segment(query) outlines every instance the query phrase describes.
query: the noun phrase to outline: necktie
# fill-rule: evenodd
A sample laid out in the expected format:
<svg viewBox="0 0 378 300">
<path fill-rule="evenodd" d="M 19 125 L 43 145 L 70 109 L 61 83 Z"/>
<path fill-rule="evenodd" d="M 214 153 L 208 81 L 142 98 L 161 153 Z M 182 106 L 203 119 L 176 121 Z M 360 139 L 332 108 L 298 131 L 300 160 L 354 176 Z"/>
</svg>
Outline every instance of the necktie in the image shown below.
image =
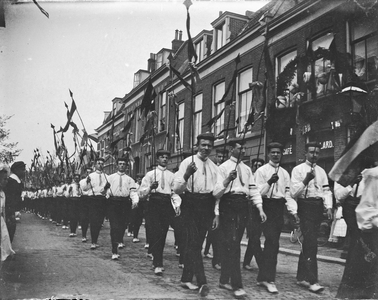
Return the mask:
<svg viewBox="0 0 378 300">
<path fill-rule="evenodd" d="M 166 170 L 162 170 L 161 181 L 161 188 L 163 191 L 165 187 L 165 183 L 164 172 Z"/>
<path fill-rule="evenodd" d="M 102 182 L 101 173 L 99 173 L 99 185 L 101 188 Z"/>
<path fill-rule="evenodd" d="M 119 179 L 119 190 L 121 194 L 122 192 L 122 174 L 119 174 L 120 178 Z"/>
<path fill-rule="evenodd" d="M 205 162 L 203 162 L 203 172 L 205 184 L 205 190 L 207 190 L 207 175 Z"/>
<path fill-rule="evenodd" d="M 243 186 L 245 185 L 243 181 L 242 172 L 240 165 L 239 163 L 237 168 L 238 170 L 238 172 L 239 180 L 242 186 Z"/>
</svg>

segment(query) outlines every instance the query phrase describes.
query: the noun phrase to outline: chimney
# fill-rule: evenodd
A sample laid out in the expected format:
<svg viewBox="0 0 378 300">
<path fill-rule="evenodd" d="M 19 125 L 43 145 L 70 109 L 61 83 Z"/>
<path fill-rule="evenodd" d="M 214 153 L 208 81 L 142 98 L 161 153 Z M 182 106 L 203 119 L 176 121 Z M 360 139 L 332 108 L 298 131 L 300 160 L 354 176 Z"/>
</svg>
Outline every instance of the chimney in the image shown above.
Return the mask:
<svg viewBox="0 0 378 300">
<path fill-rule="evenodd" d="M 182 38 L 182 33 L 181 29 L 180 31 L 176 29 L 175 32 L 175 38 L 176 39 L 172 40 L 172 50 L 174 54 L 180 47 L 183 43 Z"/>
<path fill-rule="evenodd" d="M 150 53 L 150 58 L 148 60 L 148 71 L 151 73 L 155 71 L 156 67 L 156 62 L 155 55 L 154 53 Z"/>
<path fill-rule="evenodd" d="M 250 20 L 254 14 L 254 12 L 252 11 L 246 10 L 245 14 Z"/>
<path fill-rule="evenodd" d="M 220 16 L 224 13 L 222 11 L 219 11 L 219 16 Z"/>
</svg>

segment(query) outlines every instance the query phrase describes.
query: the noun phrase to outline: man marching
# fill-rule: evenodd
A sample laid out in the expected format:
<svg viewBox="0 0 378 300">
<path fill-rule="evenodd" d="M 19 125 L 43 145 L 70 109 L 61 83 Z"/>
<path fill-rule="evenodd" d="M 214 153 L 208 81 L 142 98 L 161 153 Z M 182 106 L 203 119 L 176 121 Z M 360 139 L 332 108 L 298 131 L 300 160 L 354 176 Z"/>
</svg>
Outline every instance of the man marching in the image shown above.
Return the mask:
<svg viewBox="0 0 378 300">
<path fill-rule="evenodd" d="M 259 237 L 263 231 L 265 239 L 264 248 L 262 252 L 261 262 L 259 262 L 259 271 L 257 281 L 260 286 L 265 286 L 270 293 L 278 293 L 275 283 L 277 259 L 279 248 L 279 240 L 284 222 L 284 206 L 286 205 L 289 213 L 294 216 L 296 223 L 300 221 L 297 215 L 297 204 L 290 194 L 290 177 L 287 171 L 280 166 L 283 149 L 283 145 L 279 143 L 273 142 L 267 145 L 269 162 L 256 170 L 255 175 L 256 183 L 263 200 L 263 209 L 267 216 L 267 220 L 263 225 L 258 222 L 253 222 L 252 226 L 259 229 Z"/>
<path fill-rule="evenodd" d="M 306 161 L 303 163 L 293 168 L 290 188 L 292 197 L 297 199 L 298 207 L 298 213 L 300 220 L 300 226 L 303 236 L 302 250 L 299 257 L 297 276 L 297 284 L 307 288 L 312 292 L 316 293 L 325 289 L 318 284 L 317 247 L 317 242 L 318 232 L 323 216 L 323 206 L 327 211 L 328 220 L 332 220 L 332 194 L 329 188 L 327 173 L 320 167 L 316 163 L 318 159 L 320 149 L 320 145 L 315 142 L 306 143 Z"/>
<path fill-rule="evenodd" d="M 84 244 L 87 240 L 87 232 L 89 225 L 89 191 L 84 191 L 83 188 L 86 184 L 86 179 L 91 172 L 93 171 L 91 167 L 87 167 L 86 170 L 86 176 L 80 180 L 79 185 L 80 183 L 80 189 L 82 193 L 81 199 L 80 212 L 80 223 L 82 234 L 82 241 Z"/>
<path fill-rule="evenodd" d="M 95 171 L 88 175 L 84 183 L 81 187 L 83 191 L 88 191 L 89 220 L 90 225 L 91 237 L 91 241 L 92 243 L 90 249 L 94 250 L 98 248 L 98 244 L 97 243 L 102 224 L 104 220 L 106 211 L 106 197 L 105 197 L 107 189 L 110 188 L 105 172 L 103 174 L 104 158 L 97 158 L 95 161 Z"/>
<path fill-rule="evenodd" d="M 220 175 L 218 167 L 209 158 L 215 139 L 213 133 L 204 133 L 197 136 L 198 153 L 187 158 L 181 162 L 179 169 L 175 174 L 174 185 L 174 192 L 178 194 L 185 193 L 181 208 L 184 226 L 182 236 L 182 240 L 184 251 L 184 267 L 181 279 L 181 283 L 183 287 L 191 289 L 199 289 L 200 296 L 206 296 L 209 291 L 205 274 L 201 252 L 206 233 L 210 227 L 217 229 L 219 222 L 219 213 L 213 193 L 215 186 Z M 198 286 L 191 283 L 194 275 L 196 276 Z"/>
<path fill-rule="evenodd" d="M 117 172 L 109 176 L 108 180 L 110 185 L 107 191 L 109 199 L 108 204 L 108 210 L 107 210 L 110 223 L 110 231 L 112 250 L 112 260 L 118 260 L 120 256 L 118 253 L 118 245 L 123 243 L 124 233 L 128 223 L 130 222 L 131 209 L 136 207 L 138 205 L 139 199 L 136 189 L 136 183 L 132 178 L 125 174 L 127 163 L 127 158 L 117 158 Z"/>
<path fill-rule="evenodd" d="M 70 185 L 68 190 L 69 194 L 69 208 L 70 232 L 69 237 L 73 237 L 77 236 L 76 231 L 77 227 L 80 217 L 80 208 L 82 192 L 80 186 L 80 175 L 75 173 L 74 178 L 74 182 Z"/>
<path fill-rule="evenodd" d="M 161 149 L 156 152 L 156 156 L 158 165 L 155 170 L 149 171 L 145 176 L 142 181 L 139 191 L 141 198 L 143 198 L 149 195 L 148 210 L 148 216 L 150 229 L 149 240 L 149 249 L 152 251 L 154 271 L 156 275 L 161 276 L 164 269 L 163 266 L 163 252 L 169 225 L 173 223 L 173 218 L 180 213 L 181 198 L 176 194 L 172 193 L 173 186 L 174 174 L 166 169 L 170 155 L 169 151 Z"/>
<path fill-rule="evenodd" d="M 231 157 L 219 167 L 220 174 L 214 194 L 220 201 L 219 207 L 220 219 L 220 230 L 222 237 L 223 244 L 222 257 L 222 266 L 219 287 L 233 291 L 235 297 L 242 297 L 247 294 L 243 289 L 240 266 L 240 243 L 250 218 L 249 211 L 250 200 L 256 206 L 259 212 L 258 219 L 265 223 L 266 217 L 262 208 L 262 200 L 257 188 L 251 169 L 241 161 L 245 152 L 244 144 L 242 139 L 233 138 L 229 141 Z"/>
</svg>

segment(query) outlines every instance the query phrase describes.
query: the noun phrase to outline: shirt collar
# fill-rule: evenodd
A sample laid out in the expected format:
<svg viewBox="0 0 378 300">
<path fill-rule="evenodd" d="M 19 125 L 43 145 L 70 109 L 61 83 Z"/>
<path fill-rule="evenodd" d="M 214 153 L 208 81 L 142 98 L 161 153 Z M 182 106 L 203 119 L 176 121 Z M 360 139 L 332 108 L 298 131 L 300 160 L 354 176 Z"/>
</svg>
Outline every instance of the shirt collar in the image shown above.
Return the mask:
<svg viewBox="0 0 378 300">
<path fill-rule="evenodd" d="M 231 161 L 236 163 L 237 162 L 237 158 L 233 156 L 231 156 L 230 159 Z M 241 161 L 238 162 L 241 163 Z"/>
<path fill-rule="evenodd" d="M 163 167 L 159 165 L 158 164 L 157 168 L 162 171 L 164 171 L 168 168 L 164 167 Z"/>
<path fill-rule="evenodd" d="M 125 172 L 121 172 L 117 171 L 117 174 L 121 176 L 125 175 Z"/>
<path fill-rule="evenodd" d="M 317 163 L 312 163 L 307 160 L 306 161 L 305 163 L 309 166 L 315 168 L 316 164 Z"/>
<path fill-rule="evenodd" d="M 10 178 L 11 178 L 15 180 L 19 183 L 21 183 L 21 181 L 17 175 L 13 173 L 11 173 Z"/>
<path fill-rule="evenodd" d="M 270 160 L 269 163 L 272 167 L 277 168 L 279 167 L 279 163 L 275 163 Z"/>
<path fill-rule="evenodd" d="M 94 171 L 98 174 L 102 174 L 102 172 L 98 170 Z"/>
<path fill-rule="evenodd" d="M 209 157 L 204 158 L 201 156 L 199 152 L 197 152 L 197 156 L 201 161 L 206 162 L 208 158 Z"/>
</svg>

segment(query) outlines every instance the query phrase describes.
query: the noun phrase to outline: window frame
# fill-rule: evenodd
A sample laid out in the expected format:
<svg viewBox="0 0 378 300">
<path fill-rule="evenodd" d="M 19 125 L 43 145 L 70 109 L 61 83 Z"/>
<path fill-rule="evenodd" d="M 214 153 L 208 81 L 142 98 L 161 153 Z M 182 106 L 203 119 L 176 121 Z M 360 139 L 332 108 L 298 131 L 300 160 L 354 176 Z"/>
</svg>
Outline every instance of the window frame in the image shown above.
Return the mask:
<svg viewBox="0 0 378 300">
<path fill-rule="evenodd" d="M 253 68 L 254 67 L 250 66 L 241 70 L 238 75 L 237 79 L 237 105 L 236 109 L 239 120 L 239 123 L 237 127 L 238 131 L 239 134 L 243 132 L 244 128 L 244 125 L 248 118 L 251 107 L 247 108 L 246 109 L 246 113 L 244 117 L 243 118 L 241 111 L 243 98 L 245 95 L 246 99 L 245 102 L 247 106 L 250 101 L 250 105 L 253 105 L 253 96 L 252 89 L 249 85 L 249 83 L 253 82 Z M 246 88 L 245 88 L 241 90 L 241 75 L 249 70 L 251 74 L 250 82 L 247 83 Z M 250 94 L 250 99 L 249 97 Z"/>
<path fill-rule="evenodd" d="M 225 107 L 225 102 L 220 102 L 225 92 L 226 87 L 224 79 L 223 81 L 219 81 L 213 85 L 212 92 L 212 96 L 213 112 L 212 117 L 214 117 L 219 114 L 221 110 Z M 213 127 L 214 135 L 217 137 L 222 130 L 224 129 L 225 125 L 225 114 L 223 113 L 221 117 L 219 119 L 214 122 Z M 223 92 L 222 94 L 222 90 L 218 91 L 217 92 L 217 88 L 221 86 L 222 84 L 223 86 Z"/>
</svg>

